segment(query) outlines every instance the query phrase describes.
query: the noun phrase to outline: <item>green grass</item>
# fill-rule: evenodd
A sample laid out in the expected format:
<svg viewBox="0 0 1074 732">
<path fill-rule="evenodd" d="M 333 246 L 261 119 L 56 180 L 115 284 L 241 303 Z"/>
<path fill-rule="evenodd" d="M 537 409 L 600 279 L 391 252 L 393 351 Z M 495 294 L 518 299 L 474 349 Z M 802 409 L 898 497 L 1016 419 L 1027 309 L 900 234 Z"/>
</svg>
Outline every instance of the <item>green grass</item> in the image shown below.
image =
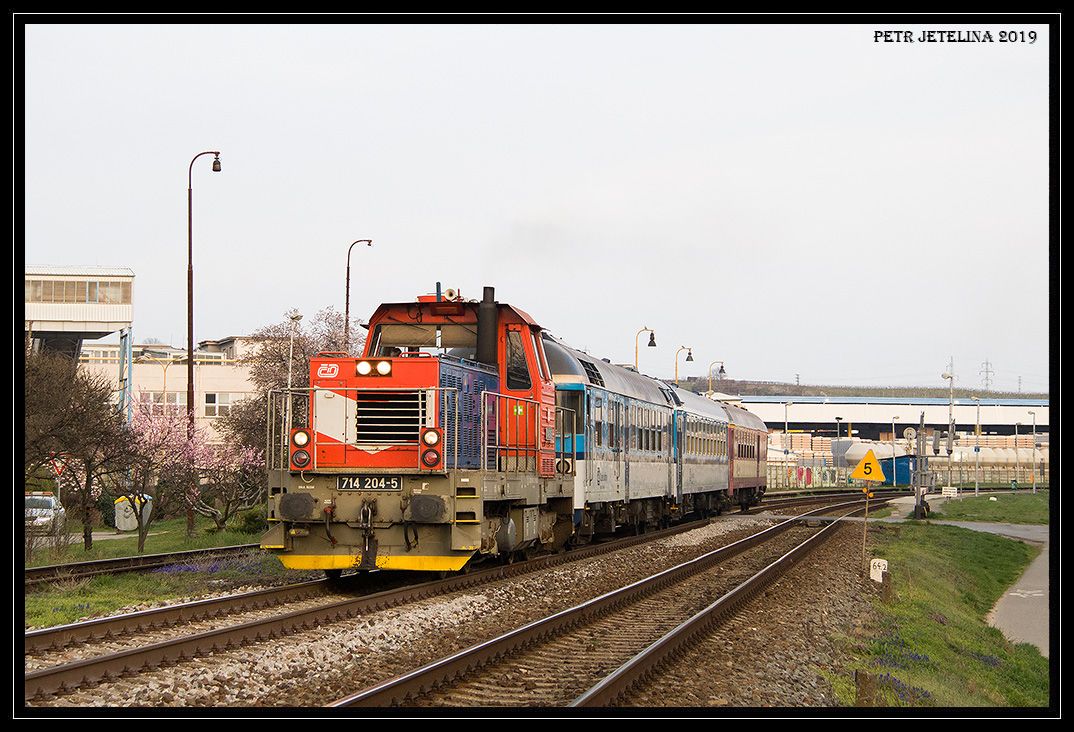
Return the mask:
<svg viewBox="0 0 1074 732">
<path fill-rule="evenodd" d="M 960 707 L 966 706 L 1047 707 L 1049 700 L 1049 664 L 1031 644 L 1013 644 L 984 620 L 993 606 L 1039 552 L 1036 547 L 1001 537 L 951 526 L 908 524 L 879 524 L 869 533 L 875 542 L 873 556 L 888 559 L 895 595 L 892 604 L 876 603 L 876 621 L 847 641 L 854 660 L 846 674 L 830 678 L 841 703 L 851 706 L 855 703 L 854 669 L 882 676 L 883 702 L 890 706 Z"/>
<path fill-rule="evenodd" d="M 297 581 L 314 578 L 321 573 L 298 573 L 285 570 L 275 557 L 254 550 L 249 556 L 230 558 L 201 566 L 204 571 L 158 571 L 101 576 L 89 579 L 61 581 L 28 591 L 25 597 L 25 627 L 42 627 L 74 622 L 82 618 L 114 614 L 119 608 L 140 604 L 223 591 L 245 585 L 282 580 Z"/>
<path fill-rule="evenodd" d="M 1001 494 L 994 496 L 994 501 L 985 496 L 970 497 L 954 500 L 949 499 L 939 506 L 937 511 L 930 514 L 930 518 L 944 520 L 1045 524 L 1049 523 L 1049 493 L 1039 491 L 1035 493 Z"/>
<path fill-rule="evenodd" d="M 243 544 L 256 543 L 260 538 L 260 534 L 246 534 L 230 529 L 214 533 L 211 529 L 215 526 L 209 518 L 196 516 L 194 534 L 187 538 L 185 517 L 154 522 L 150 527 L 150 535 L 146 538 L 144 554 L 153 554 Z M 95 540 L 90 551 L 84 551 L 80 525 L 72 523 L 67 526 L 72 533 L 70 546 L 53 547 L 46 545 L 36 550 L 25 566 L 38 566 L 132 556 L 138 555 L 136 534 L 119 539 Z"/>
<path fill-rule="evenodd" d="M 877 511 L 870 510 L 869 518 L 885 518 L 890 517 L 905 518 L 912 514 L 912 509 L 905 506 L 899 506 L 890 504 L 880 507 Z"/>
</svg>

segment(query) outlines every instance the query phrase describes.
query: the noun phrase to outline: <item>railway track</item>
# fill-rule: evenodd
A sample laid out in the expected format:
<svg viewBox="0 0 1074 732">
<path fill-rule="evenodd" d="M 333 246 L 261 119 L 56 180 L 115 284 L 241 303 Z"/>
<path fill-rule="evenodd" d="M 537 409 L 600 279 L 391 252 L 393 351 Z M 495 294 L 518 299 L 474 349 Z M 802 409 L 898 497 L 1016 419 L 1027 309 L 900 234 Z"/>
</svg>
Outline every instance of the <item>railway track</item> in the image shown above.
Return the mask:
<svg viewBox="0 0 1074 732">
<path fill-rule="evenodd" d="M 574 689 L 585 695 L 589 679 L 615 673 L 640 650 L 647 649 L 683 621 L 718 603 L 723 613 L 770 581 L 835 529 L 827 528 L 817 531 L 799 525 L 810 517 L 842 508 L 865 506 L 861 500 L 821 508 L 787 520 L 744 539 L 601 596 L 536 621 L 339 700 L 329 706 L 448 705 L 479 706 L 510 705 L 557 706 L 572 703 Z M 773 541 L 781 559 L 771 563 Z"/>
<path fill-rule="evenodd" d="M 360 596 L 332 599 L 325 580 L 254 592 L 27 632 L 26 641 L 28 657 L 43 652 L 60 650 L 74 644 L 86 644 L 119 636 L 136 636 L 133 646 L 121 650 L 95 654 L 63 663 L 30 669 L 25 674 L 25 700 L 61 693 L 131 673 L 205 655 L 223 649 L 239 647 L 254 642 L 281 637 L 307 629 L 540 570 L 689 531 L 707 522 L 688 522 L 672 528 L 615 541 L 587 546 L 567 552 Z M 184 623 L 319 598 L 327 599 L 295 610 L 185 634 L 178 633 Z M 146 645 L 137 644 L 137 634 L 151 628 L 167 628 L 175 626 L 169 637 Z M 413 574 L 405 575 L 412 583 Z"/>
<path fill-rule="evenodd" d="M 241 545 L 156 554 L 25 568 L 24 574 L 24 585 L 31 585 L 63 579 L 78 579 L 97 575 L 150 570 L 162 567 L 199 562 L 212 558 L 231 556 L 259 549 L 259 544 L 246 544 Z"/>
<path fill-rule="evenodd" d="M 27 661 L 25 696 L 27 700 L 58 694 L 150 668 L 154 668 L 267 639 L 279 638 L 310 628 L 449 593 L 476 588 L 486 584 L 682 533 L 710 523 L 703 521 L 684 524 L 666 530 L 577 549 L 573 551 L 410 586 L 381 591 L 359 597 L 341 595 L 356 590 L 335 588 L 324 580 L 201 601 L 28 632 L 25 643 Z M 824 500 L 810 496 L 809 501 Z M 412 573 L 405 576 L 412 583 Z"/>
<path fill-rule="evenodd" d="M 635 690 L 644 686 L 649 680 L 659 676 L 662 669 L 684 656 L 702 640 L 718 630 L 720 626 L 759 592 L 790 570 L 795 564 L 845 525 L 838 521 L 833 521 L 772 562 L 660 637 L 573 700 L 569 705 L 573 707 L 603 707 L 628 705 Z M 856 508 L 844 516 L 862 513 L 865 508 Z"/>
</svg>

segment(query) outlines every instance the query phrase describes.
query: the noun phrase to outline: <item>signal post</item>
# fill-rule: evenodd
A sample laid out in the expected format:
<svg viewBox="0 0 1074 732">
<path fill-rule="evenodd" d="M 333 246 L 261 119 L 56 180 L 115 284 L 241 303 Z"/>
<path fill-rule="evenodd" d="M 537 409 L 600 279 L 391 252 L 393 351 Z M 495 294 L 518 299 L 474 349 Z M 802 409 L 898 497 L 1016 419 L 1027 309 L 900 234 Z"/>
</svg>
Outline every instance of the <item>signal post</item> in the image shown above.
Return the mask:
<svg viewBox="0 0 1074 732">
<path fill-rule="evenodd" d="M 886 477 L 872 450 L 869 450 L 850 475 L 851 479 L 882 482 L 886 481 Z M 864 487 L 862 491 L 866 497 L 866 504 L 863 525 L 863 545 L 862 556 L 863 566 L 867 568 L 866 552 L 869 500 L 875 496 L 870 487 Z"/>
</svg>

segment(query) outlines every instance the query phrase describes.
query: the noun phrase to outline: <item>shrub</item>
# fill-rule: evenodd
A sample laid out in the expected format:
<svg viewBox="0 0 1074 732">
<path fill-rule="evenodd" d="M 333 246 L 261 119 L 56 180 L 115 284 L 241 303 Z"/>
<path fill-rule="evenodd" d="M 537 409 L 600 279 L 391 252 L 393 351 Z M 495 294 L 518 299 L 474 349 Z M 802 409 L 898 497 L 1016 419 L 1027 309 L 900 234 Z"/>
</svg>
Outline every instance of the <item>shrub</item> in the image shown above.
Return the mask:
<svg viewBox="0 0 1074 732">
<path fill-rule="evenodd" d="M 113 498 L 109 496 L 107 492 L 103 491 L 96 503 L 96 508 L 99 515 L 99 522 L 102 527 L 115 527 L 115 506 Z"/>
<path fill-rule="evenodd" d="M 257 534 L 265 532 L 268 528 L 268 524 L 266 518 L 265 509 L 263 508 L 254 508 L 243 512 L 238 515 L 234 525 L 236 530 L 245 534 Z"/>
</svg>

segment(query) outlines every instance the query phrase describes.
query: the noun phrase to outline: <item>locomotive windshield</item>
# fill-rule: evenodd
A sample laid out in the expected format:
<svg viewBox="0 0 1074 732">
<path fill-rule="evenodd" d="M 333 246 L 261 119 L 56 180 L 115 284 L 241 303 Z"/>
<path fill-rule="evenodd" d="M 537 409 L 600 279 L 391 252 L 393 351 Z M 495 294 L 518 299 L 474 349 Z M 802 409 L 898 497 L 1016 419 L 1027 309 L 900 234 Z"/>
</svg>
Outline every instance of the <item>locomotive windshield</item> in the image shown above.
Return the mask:
<svg viewBox="0 0 1074 732">
<path fill-rule="evenodd" d="M 439 355 L 445 354 L 471 360 L 476 357 L 477 333 L 477 324 L 403 324 L 389 323 L 376 326 L 372 336 L 372 347 L 369 352 L 371 356 L 395 356 L 420 353 Z"/>
</svg>

